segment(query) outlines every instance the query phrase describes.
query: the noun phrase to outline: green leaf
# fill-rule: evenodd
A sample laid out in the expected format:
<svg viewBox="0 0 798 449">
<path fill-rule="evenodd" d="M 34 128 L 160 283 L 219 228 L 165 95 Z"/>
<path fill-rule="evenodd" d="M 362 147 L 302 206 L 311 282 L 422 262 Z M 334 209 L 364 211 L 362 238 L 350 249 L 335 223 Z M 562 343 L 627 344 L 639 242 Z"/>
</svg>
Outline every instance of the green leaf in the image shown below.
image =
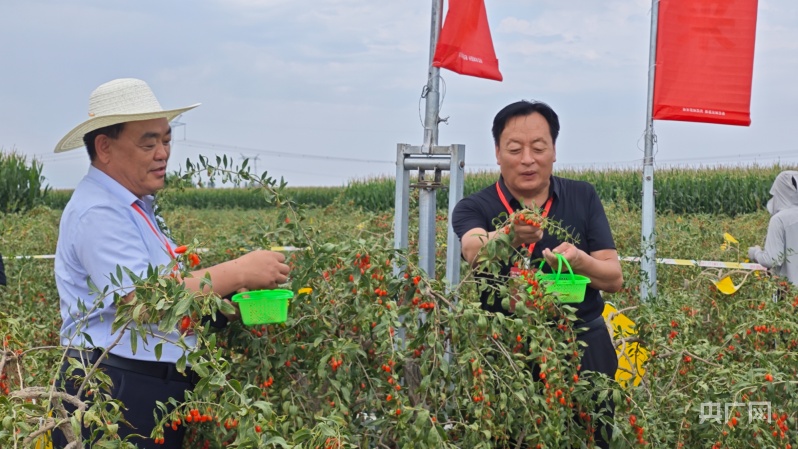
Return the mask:
<svg viewBox="0 0 798 449">
<path fill-rule="evenodd" d="M 294 442 L 299 443 L 309 440 L 312 436 L 312 435 L 308 429 L 304 428 L 303 428 L 292 434 L 292 439 Z M 280 438 L 278 437 L 273 437 L 276 438 Z"/>
<path fill-rule="evenodd" d="M 178 316 L 185 315 L 189 309 L 194 299 L 190 297 L 185 297 L 178 301 L 177 305 L 173 309 L 173 313 Z"/>
<path fill-rule="evenodd" d="M 200 364 L 196 364 L 192 365 L 192 370 L 197 373 L 200 377 L 206 377 L 209 375 L 209 371 L 206 365 L 202 363 L 198 363 Z"/>
<path fill-rule="evenodd" d="M 177 371 L 182 373 L 185 372 L 187 359 L 186 360 L 186 355 L 185 353 L 181 355 L 181 356 L 176 362 L 176 367 Z"/>
<path fill-rule="evenodd" d="M 284 448 L 289 448 L 289 446 L 287 442 L 286 442 L 284 438 L 278 436 L 274 436 L 269 439 L 265 443 L 266 446 L 273 445 L 278 445 Z M 296 438 L 296 434 L 300 432 L 298 432 L 294 434 L 294 438 Z"/>
</svg>

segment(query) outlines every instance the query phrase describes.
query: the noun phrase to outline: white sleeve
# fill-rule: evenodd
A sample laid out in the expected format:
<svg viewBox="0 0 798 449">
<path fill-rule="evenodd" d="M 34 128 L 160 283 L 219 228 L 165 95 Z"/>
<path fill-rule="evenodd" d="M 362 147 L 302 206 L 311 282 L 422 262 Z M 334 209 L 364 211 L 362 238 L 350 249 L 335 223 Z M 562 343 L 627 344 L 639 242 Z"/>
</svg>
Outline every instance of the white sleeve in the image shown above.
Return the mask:
<svg viewBox="0 0 798 449">
<path fill-rule="evenodd" d="M 786 251 L 785 226 L 778 214 L 770 218 L 764 249 L 755 252 L 755 261 L 768 268 L 772 268 L 777 267 L 783 264 L 787 256 Z"/>
</svg>

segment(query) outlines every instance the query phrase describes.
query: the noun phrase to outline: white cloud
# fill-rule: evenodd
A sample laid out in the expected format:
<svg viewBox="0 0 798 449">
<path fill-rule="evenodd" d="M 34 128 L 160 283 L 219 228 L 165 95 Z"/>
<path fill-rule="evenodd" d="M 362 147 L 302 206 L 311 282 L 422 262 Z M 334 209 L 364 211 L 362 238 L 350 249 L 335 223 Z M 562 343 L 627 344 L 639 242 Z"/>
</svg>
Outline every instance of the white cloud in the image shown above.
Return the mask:
<svg viewBox="0 0 798 449">
<path fill-rule="evenodd" d="M 640 0 L 634 1 L 582 2 L 554 2 L 551 7 L 528 19 L 519 17 L 517 11 L 500 19 L 496 32 L 499 40 L 515 43 L 508 50 L 509 55 L 516 52 L 526 56 L 535 55 L 544 55 L 549 58 L 575 60 L 596 61 L 605 64 L 623 64 L 629 61 L 628 52 L 637 47 L 636 43 L 647 38 L 648 12 L 647 2 Z"/>
<path fill-rule="evenodd" d="M 237 11 L 244 14 L 259 12 L 267 12 L 271 10 L 275 7 L 297 2 L 294 0 L 220 0 L 216 2 L 221 8 Z"/>
<path fill-rule="evenodd" d="M 430 0 L 218 0 L 186 5 L 155 0 L 110 3 L 105 0 L 38 0 L 34 2 L 0 2 L 0 17 L 9 18 L 0 29 L 0 41 L 16 43 L 0 47 L 0 59 L 9 70 L 0 71 L 0 146 L 38 153 L 50 153 L 55 142 L 84 116 L 87 94 L 100 83 L 121 75 L 146 78 L 166 107 L 202 101 L 203 106 L 185 116 L 189 138 L 254 148 L 284 149 L 366 158 L 393 159 L 397 142 L 418 143 L 422 135 L 418 115 L 420 93 L 426 77 L 429 54 Z M 548 101 L 560 112 L 564 125 L 561 163 L 639 158 L 635 145 L 643 126 L 651 0 L 485 0 L 504 82 L 498 83 L 443 71 L 447 92 L 441 116 L 451 115 L 450 125 L 441 125 L 441 144 L 462 143 L 468 146 L 468 164 L 491 162 L 489 127 L 493 114 L 508 102 L 527 97 Z M 798 69 L 798 3 L 793 0 L 760 0 L 752 105 L 754 126 L 743 130 L 709 126 L 659 125 L 662 153 L 670 159 L 697 154 L 736 154 L 763 147 L 783 148 L 789 140 L 789 116 L 798 97 L 794 74 Z M 384 167 L 306 166 L 308 172 L 334 170 L 339 177 L 361 176 Z M 86 163 L 75 155 L 76 170 L 48 167 L 48 181 L 63 186 L 76 182 L 55 179 L 66 174 L 82 175 Z M 260 161 L 280 175 L 280 169 L 302 171 L 288 161 Z M 289 175 L 291 184 L 312 184 L 315 179 Z M 383 173 L 393 173 L 390 163 Z"/>
</svg>

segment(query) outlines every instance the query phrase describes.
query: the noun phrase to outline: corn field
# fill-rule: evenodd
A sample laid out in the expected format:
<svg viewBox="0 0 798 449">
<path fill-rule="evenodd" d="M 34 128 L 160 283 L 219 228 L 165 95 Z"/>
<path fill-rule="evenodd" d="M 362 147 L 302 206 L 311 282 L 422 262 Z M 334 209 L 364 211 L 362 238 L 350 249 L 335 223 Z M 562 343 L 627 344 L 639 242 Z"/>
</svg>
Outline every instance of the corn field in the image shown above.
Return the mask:
<svg viewBox="0 0 798 449">
<path fill-rule="evenodd" d="M 795 167 L 774 165 L 766 167 L 719 167 L 692 169 L 678 168 L 660 169 L 655 172 L 655 202 L 657 213 L 690 213 L 721 214 L 732 217 L 762 209 L 767 201 L 771 184 L 779 172 Z M 338 203 L 347 203 L 374 212 L 386 211 L 394 208 L 395 183 L 392 177 L 351 180 L 345 187 L 295 187 L 286 189 L 289 198 L 299 204 L 323 207 Z M 220 189 L 188 188 L 164 192 L 159 201 L 170 206 L 204 209 L 257 209 L 269 207 L 266 201 L 258 191 L 246 188 L 224 188 Z M 594 185 L 602 201 L 621 204 L 639 210 L 642 200 L 642 181 L 640 171 L 625 169 L 610 170 L 562 170 L 554 173 L 559 176 L 588 181 Z M 494 183 L 499 175 L 497 171 L 468 172 L 465 177 L 464 194 L 468 195 Z M 71 195 L 71 191 L 54 191 L 47 194 L 46 203 L 54 209 L 63 208 Z M 448 208 L 448 189 L 440 189 L 438 193 L 437 204 L 440 209 Z M 411 201 L 418 196 L 414 190 L 411 194 Z M 444 178 L 444 184 L 448 184 L 448 178 Z"/>
</svg>

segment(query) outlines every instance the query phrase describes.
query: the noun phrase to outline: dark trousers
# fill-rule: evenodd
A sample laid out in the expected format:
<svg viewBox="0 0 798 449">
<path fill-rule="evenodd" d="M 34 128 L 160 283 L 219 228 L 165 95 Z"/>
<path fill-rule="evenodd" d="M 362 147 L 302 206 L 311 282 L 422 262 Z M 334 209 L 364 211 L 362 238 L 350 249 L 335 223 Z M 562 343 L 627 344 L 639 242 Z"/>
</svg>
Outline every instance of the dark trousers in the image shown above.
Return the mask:
<svg viewBox="0 0 798 449">
<path fill-rule="evenodd" d="M 591 371 L 605 374 L 613 379 L 618 367 L 617 355 L 603 317 L 599 317 L 586 323 L 573 324 L 575 329 L 586 329 L 577 331 L 577 340 L 587 343 L 580 361 L 581 366 L 580 371 Z M 594 437 L 596 446 L 603 449 L 608 449 L 612 433 L 612 424 L 596 423 Z M 614 415 L 614 405 L 609 398 L 606 402 L 597 404 L 595 411 L 597 412 L 601 409 L 608 409 L 610 412 L 604 412 L 606 419 L 612 419 Z M 534 381 L 540 381 L 540 366 L 535 363 L 532 367 Z M 607 435 L 606 440 L 602 435 L 602 431 Z M 515 447 L 514 441 L 509 447 Z M 590 376 L 583 378 L 590 381 Z M 574 420 L 578 419 L 575 415 Z"/>
<path fill-rule="evenodd" d="M 577 333 L 577 340 L 587 343 L 581 359 L 581 371 L 589 371 L 603 373 L 613 380 L 618 367 L 617 355 L 603 317 L 599 317 L 583 325 L 587 330 Z M 612 435 L 612 423 L 604 424 L 599 422 L 595 429 L 595 437 L 596 445 L 603 449 L 607 449 Z M 606 403 L 597 404 L 597 408 L 605 408 L 610 409 L 607 418 L 614 418 L 614 405 L 609 398 Z M 608 435 L 606 439 L 602 437 L 602 430 Z M 579 324 L 574 327 L 580 328 Z"/>
<path fill-rule="evenodd" d="M 133 434 L 139 434 L 146 438 L 132 438 L 130 441 L 142 449 L 181 449 L 185 430 L 181 425 L 176 432 L 169 427 L 164 428 L 164 444 L 157 445 L 148 437 L 155 426 L 154 413 L 157 401 L 167 404 L 170 398 L 183 402 L 185 392 L 192 389 L 194 384 L 191 377 L 181 375 L 172 369 L 175 365 L 162 362 L 139 362 L 112 356 L 111 366 L 101 362 L 101 370 L 109 376 L 112 382 L 111 396 L 124 404 L 123 415 L 132 427 L 120 423 L 118 433 L 121 438 Z M 58 389 L 74 395 L 80 386 L 72 381 L 63 381 L 68 362 L 61 367 L 62 378 L 58 384 Z M 68 443 L 60 431 L 54 430 L 53 435 L 54 448 L 63 448 Z M 90 442 L 93 429 L 83 427 L 83 436 L 85 447 L 93 446 Z M 136 372 L 120 368 L 125 363 L 134 363 Z M 92 396 L 87 396 L 84 391 L 82 401 L 91 400 Z M 68 411 L 72 412 L 74 408 L 65 403 Z M 76 370 L 75 374 L 82 376 L 84 374 Z M 153 368 L 149 373 L 147 368 Z M 89 363 L 94 359 L 89 358 Z"/>
</svg>

